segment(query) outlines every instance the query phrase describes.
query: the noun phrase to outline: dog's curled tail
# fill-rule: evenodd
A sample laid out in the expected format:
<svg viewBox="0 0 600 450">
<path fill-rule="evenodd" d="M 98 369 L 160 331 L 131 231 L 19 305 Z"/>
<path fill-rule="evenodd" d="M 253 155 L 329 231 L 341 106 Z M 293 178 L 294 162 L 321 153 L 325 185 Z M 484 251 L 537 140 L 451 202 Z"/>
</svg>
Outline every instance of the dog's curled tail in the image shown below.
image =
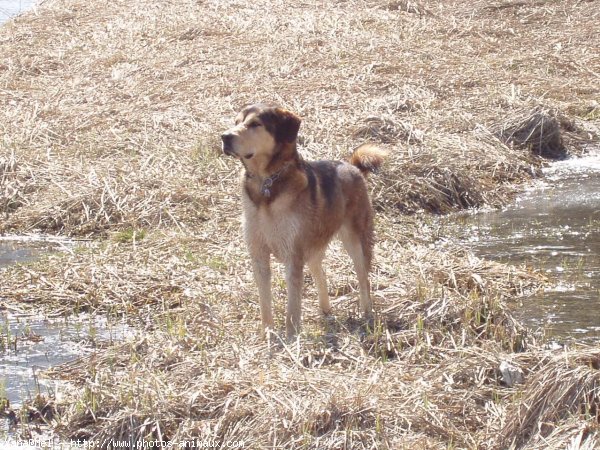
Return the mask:
<svg viewBox="0 0 600 450">
<path fill-rule="evenodd" d="M 388 156 L 388 152 L 372 144 L 363 144 L 354 150 L 349 160 L 350 163 L 358 168 L 365 177 L 370 173 L 377 172 L 384 160 Z"/>
</svg>

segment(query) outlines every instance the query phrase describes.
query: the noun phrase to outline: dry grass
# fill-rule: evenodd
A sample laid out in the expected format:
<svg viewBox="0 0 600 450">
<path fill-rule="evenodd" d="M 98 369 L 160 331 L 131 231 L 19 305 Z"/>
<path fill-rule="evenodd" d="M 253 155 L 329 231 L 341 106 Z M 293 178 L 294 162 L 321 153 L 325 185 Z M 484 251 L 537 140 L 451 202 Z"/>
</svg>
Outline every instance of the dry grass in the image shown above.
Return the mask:
<svg viewBox="0 0 600 450">
<path fill-rule="evenodd" d="M 182 298 L 182 303 L 166 308 L 154 308 L 149 327 L 138 339 L 85 359 L 53 369 L 54 375 L 75 383 L 80 401 L 63 406 L 62 415 L 68 419 L 62 431 L 67 437 L 137 440 L 161 437 L 175 441 L 201 436 L 218 440 L 245 440 L 252 447 L 279 446 L 287 448 L 302 446 L 313 448 L 408 446 L 412 441 L 424 448 L 446 448 L 449 441 L 461 446 L 486 442 L 487 436 L 478 432 L 494 420 L 487 408 L 515 391 L 501 387 L 498 370 L 500 360 L 513 350 L 524 351 L 525 331 L 510 317 L 501 300 L 482 293 L 492 286 L 480 286 L 479 278 L 506 283 L 503 292 L 519 290 L 523 283 L 534 283 L 532 276 L 518 271 L 509 276 L 496 265 L 472 259 L 472 272 L 468 276 L 460 260 L 464 255 L 450 255 L 446 266 L 439 267 L 439 255 L 415 249 L 397 257 L 423 276 L 423 285 L 403 286 L 397 278 L 414 279 L 413 273 L 385 274 L 391 267 L 380 268 L 375 281 L 379 319 L 370 327 L 360 321 L 355 306 L 342 291 L 334 297 L 335 316 L 329 320 L 319 319 L 312 284 L 308 296 L 306 328 L 301 340 L 288 345 L 272 334 L 270 344 L 257 336 L 257 305 L 238 296 L 252 289 L 252 282 L 246 274 L 236 282 L 243 283 L 234 291 L 224 278 L 219 285 L 205 286 L 199 298 Z M 276 304 L 281 309 L 283 293 L 279 289 Z"/>
<path fill-rule="evenodd" d="M 512 118 L 508 121 L 497 127 L 496 135 L 504 142 L 526 148 L 539 155 L 554 159 L 564 159 L 568 154 L 563 141 L 559 122 L 551 113 L 538 108 L 532 111 L 527 111 Z"/>
<path fill-rule="evenodd" d="M 532 448 L 563 448 L 567 442 L 574 448 L 595 448 L 599 445 L 600 430 L 598 426 L 600 399 L 600 353 L 596 347 L 563 352 L 542 360 L 523 391 L 521 401 L 513 406 L 496 442 L 499 448 L 523 447 Z"/>
<path fill-rule="evenodd" d="M 544 281 L 534 273 L 477 259 L 464 249 L 430 247 L 436 236 L 428 216 L 416 212 L 446 213 L 464 208 L 506 204 L 517 185 L 540 174 L 539 140 L 578 154 L 597 135 L 600 62 L 596 56 L 598 12 L 594 2 L 426 2 L 361 0 L 314 2 L 177 0 L 172 2 L 49 0 L 0 29 L 0 232 L 38 232 L 98 238 L 95 244 L 30 265 L 3 270 L 0 299 L 61 314 L 81 310 L 124 315 L 141 330 L 138 337 L 52 371 L 73 384 L 58 402 L 52 423 L 64 437 L 138 439 L 243 439 L 249 448 L 538 448 L 548 443 L 556 448 L 591 448 L 597 441 L 597 369 L 584 358 L 595 350 L 575 351 L 569 359 L 546 352 L 512 317 L 506 304 Z M 300 150 L 307 158 L 340 158 L 365 141 L 376 141 L 392 154 L 382 172 L 371 179 L 379 236 L 373 286 L 379 317 L 373 324 L 362 323 L 356 310 L 356 284 L 348 259 L 335 244 L 327 257 L 335 318 L 324 320 L 317 314 L 314 286 L 307 281 L 302 340 L 286 345 L 274 334 L 268 343 L 258 338 L 258 305 L 246 255 L 239 234 L 238 166 L 218 156 L 218 133 L 228 127 L 238 107 L 257 100 L 278 102 L 302 115 Z M 525 385 L 506 386 L 498 367 L 506 361 L 523 368 Z M 285 293 L 279 267 L 274 277 L 277 319 L 281 322 Z"/>
<path fill-rule="evenodd" d="M 162 5 L 141 0 L 103 5 L 72 0 L 52 0 L 3 27 L 0 74 L 3 140 L 1 212 L 9 215 L 1 225 L 4 231 L 29 229 L 80 235 L 100 234 L 114 227 L 192 225 L 198 208 L 202 217 L 204 196 L 233 190 L 233 178 L 216 183 L 194 170 L 205 151 L 216 151 L 218 131 L 225 128 L 240 105 L 261 99 L 280 102 L 304 116 L 302 153 L 311 157 L 341 157 L 364 140 L 376 140 L 392 148 L 393 180 L 386 185 L 402 211 L 427 210 L 442 212 L 470 205 L 497 204 L 507 197 L 502 182 L 526 179 L 537 162 L 525 153 L 510 150 L 483 134 L 482 127 L 508 121 L 521 111 L 542 108 L 580 113 L 582 123 L 597 96 L 598 66 L 593 56 L 595 19 L 585 2 L 562 8 L 526 2 L 497 5 L 490 11 L 488 2 L 425 5 L 415 2 L 358 1 L 299 6 L 293 13 L 282 3 L 255 2 L 251 4 L 180 1 Z M 562 25 L 566 21 L 578 25 L 570 28 Z M 398 186 L 398 178 L 408 181 Z"/>
</svg>

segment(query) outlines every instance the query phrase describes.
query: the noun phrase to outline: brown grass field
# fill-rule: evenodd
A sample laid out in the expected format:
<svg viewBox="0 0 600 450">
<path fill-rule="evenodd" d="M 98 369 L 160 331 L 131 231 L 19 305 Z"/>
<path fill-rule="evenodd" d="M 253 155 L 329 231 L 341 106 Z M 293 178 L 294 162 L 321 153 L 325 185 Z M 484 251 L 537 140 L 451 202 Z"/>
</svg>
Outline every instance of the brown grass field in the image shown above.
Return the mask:
<svg viewBox="0 0 600 450">
<path fill-rule="evenodd" d="M 252 2 L 205 0 L 44 0 L 37 8 L 0 26 L 0 233 L 10 234 L 45 233 L 93 241 L 90 245 L 1 271 L 0 300 L 6 308 L 41 309 L 54 316 L 82 311 L 125 317 L 139 331 L 135 338 L 96 351 L 92 356 L 53 369 L 46 375 L 68 381 L 68 389 L 55 399 L 41 399 L 27 407 L 64 439 L 96 439 L 109 449 L 109 439 L 140 443 L 157 439 L 174 443 L 196 438 L 223 442 L 244 441 L 244 448 L 371 449 L 591 449 L 600 446 L 600 348 L 579 346 L 560 350 L 546 349 L 542 337 L 521 326 L 509 313 L 522 296 L 548 281 L 531 269 L 483 261 L 455 244 L 436 245 L 444 230 L 435 216 L 469 208 L 506 205 L 521 185 L 539 174 L 546 157 L 581 154 L 600 134 L 600 0 L 526 1 L 256 0 Z M 219 137 L 242 105 L 258 101 L 275 101 L 302 116 L 300 151 L 308 159 L 344 158 L 361 142 L 376 142 L 392 153 L 382 172 L 369 180 L 377 213 L 373 293 L 379 317 L 371 327 L 359 320 L 356 287 L 349 259 L 335 243 L 326 260 L 334 310 L 333 319 L 320 318 L 313 281 L 306 277 L 303 332 L 296 342 L 260 338 L 257 296 L 240 231 L 239 165 L 220 155 Z M 276 321 L 282 332 L 285 291 L 281 267 L 274 271 Z M 522 383 L 509 383 L 499 368 L 503 362 L 522 374 Z M 22 423 L 20 434 L 34 433 L 38 423 Z"/>
</svg>

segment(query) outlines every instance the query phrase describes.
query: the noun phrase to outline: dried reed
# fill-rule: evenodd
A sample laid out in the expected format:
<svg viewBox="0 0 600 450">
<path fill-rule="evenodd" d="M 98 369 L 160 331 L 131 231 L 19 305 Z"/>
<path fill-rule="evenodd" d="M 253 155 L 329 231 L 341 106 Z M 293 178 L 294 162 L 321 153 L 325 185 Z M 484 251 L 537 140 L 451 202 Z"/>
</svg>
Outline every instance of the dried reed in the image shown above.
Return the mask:
<svg viewBox="0 0 600 450">
<path fill-rule="evenodd" d="M 2 271 L 0 299 L 60 314 L 84 310 L 124 316 L 139 329 L 139 336 L 53 370 L 48 374 L 70 382 L 49 422 L 65 437 L 125 440 L 134 443 L 153 438 L 173 441 L 194 438 L 243 440 L 249 448 L 498 448 L 499 443 L 527 447 L 550 439 L 556 447 L 589 448 L 597 439 L 592 420 L 574 421 L 572 416 L 596 404 L 596 376 L 592 369 L 559 366 L 511 316 L 507 303 L 544 282 L 536 273 L 481 260 L 458 248 L 433 249 L 425 215 L 402 215 L 422 211 L 439 213 L 507 202 L 516 185 L 539 175 L 540 156 L 505 143 L 532 145 L 549 137 L 552 149 L 560 149 L 558 136 L 546 133 L 546 116 L 537 115 L 524 133 L 510 121 L 521 111 L 556 111 L 563 144 L 574 153 L 597 132 L 598 117 L 590 112 L 598 93 L 598 13 L 589 2 L 425 2 L 358 0 L 335 2 L 148 1 L 48 0 L 0 28 L 0 232 L 42 232 L 99 238 L 96 244 Z M 306 327 L 299 342 L 287 344 L 273 334 L 269 343 L 257 338 L 258 308 L 249 265 L 239 233 L 238 166 L 218 156 L 218 136 L 245 102 L 276 101 L 302 115 L 300 151 L 307 158 L 342 158 L 363 141 L 374 140 L 391 152 L 387 167 L 370 181 L 378 214 L 377 260 L 372 281 L 379 318 L 371 324 L 360 321 L 356 308 L 356 287 L 347 256 L 334 244 L 327 261 L 335 316 L 323 320 L 316 312 L 315 289 L 309 281 L 304 309 Z M 498 367 L 507 360 L 524 372 L 525 385 L 506 386 Z M 276 311 L 280 326 L 284 303 L 283 272 L 277 266 L 274 273 Z M 483 125 L 499 123 L 507 133 L 492 134 Z M 535 391 L 536 387 L 551 394 L 547 403 Z M 537 418 L 553 424 L 535 430 Z M 528 412 L 523 397 L 536 407 Z"/>
</svg>

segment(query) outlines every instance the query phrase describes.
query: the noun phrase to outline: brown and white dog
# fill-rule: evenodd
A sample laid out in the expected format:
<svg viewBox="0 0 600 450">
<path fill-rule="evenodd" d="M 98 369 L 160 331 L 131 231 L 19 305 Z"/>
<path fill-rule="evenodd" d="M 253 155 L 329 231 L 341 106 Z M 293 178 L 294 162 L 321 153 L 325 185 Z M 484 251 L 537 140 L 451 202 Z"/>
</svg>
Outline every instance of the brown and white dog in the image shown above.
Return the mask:
<svg viewBox="0 0 600 450">
<path fill-rule="evenodd" d="M 294 336 L 299 331 L 301 318 L 301 301 L 303 282 L 303 266 L 307 264 L 316 284 L 320 307 L 325 315 L 331 311 L 326 278 L 321 264 L 328 244 L 337 232 L 353 262 L 359 280 L 360 296 L 360 307 L 365 317 L 372 314 L 372 306 L 368 274 L 371 265 L 373 242 L 373 212 L 368 195 L 365 176 L 378 169 L 387 153 L 369 144 L 358 147 L 351 156 L 349 162 L 324 160 L 305 162 L 298 153 L 296 142 L 301 120 L 294 114 L 277 106 L 254 104 L 246 107 L 237 115 L 234 126 L 221 135 L 223 152 L 240 160 L 246 168 L 242 178 L 243 225 L 245 238 L 251 256 L 254 276 L 259 292 L 262 323 L 265 330 L 273 327 L 270 258 L 272 254 L 285 265 L 288 298 L 286 322 L 287 338 Z"/>
</svg>

